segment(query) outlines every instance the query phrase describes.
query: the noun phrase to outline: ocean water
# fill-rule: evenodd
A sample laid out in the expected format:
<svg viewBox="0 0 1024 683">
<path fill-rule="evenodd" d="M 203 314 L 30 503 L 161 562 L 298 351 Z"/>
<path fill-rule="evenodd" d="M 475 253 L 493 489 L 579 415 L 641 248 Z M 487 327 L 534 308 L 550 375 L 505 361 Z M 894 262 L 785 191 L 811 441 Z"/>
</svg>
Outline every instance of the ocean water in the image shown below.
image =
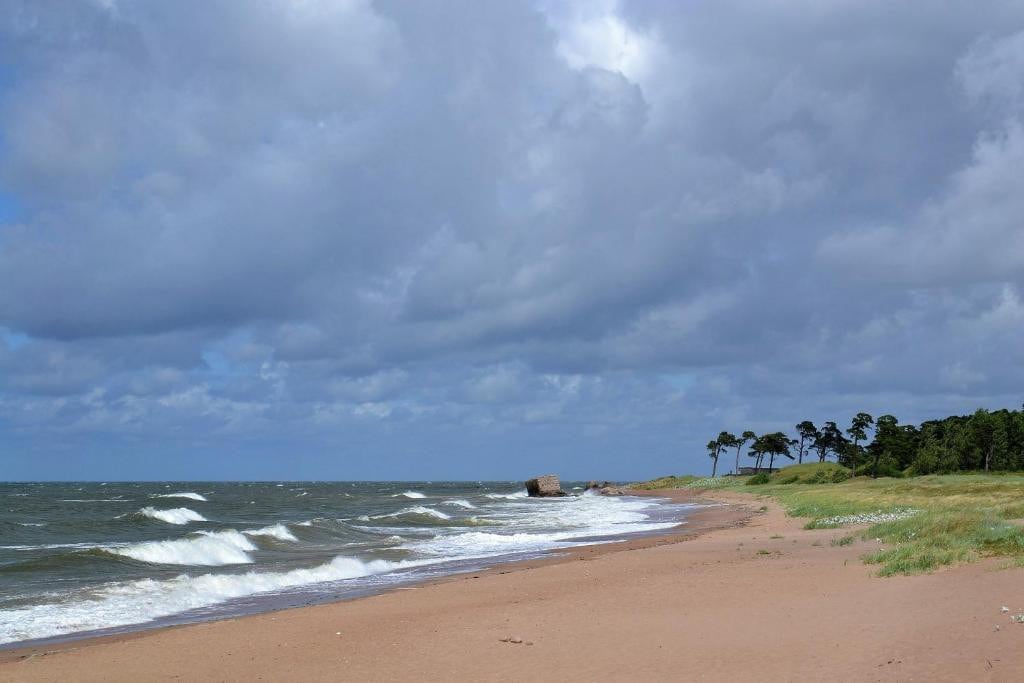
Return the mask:
<svg viewBox="0 0 1024 683">
<path fill-rule="evenodd" d="M 687 507 L 647 498 L 577 495 L 555 499 L 528 499 L 520 483 L 441 483 L 319 482 L 162 483 L 36 483 L 0 484 L 0 647 L 30 641 L 204 620 L 295 605 L 353 597 L 407 583 L 564 548 L 667 529 L 675 525 Z"/>
</svg>

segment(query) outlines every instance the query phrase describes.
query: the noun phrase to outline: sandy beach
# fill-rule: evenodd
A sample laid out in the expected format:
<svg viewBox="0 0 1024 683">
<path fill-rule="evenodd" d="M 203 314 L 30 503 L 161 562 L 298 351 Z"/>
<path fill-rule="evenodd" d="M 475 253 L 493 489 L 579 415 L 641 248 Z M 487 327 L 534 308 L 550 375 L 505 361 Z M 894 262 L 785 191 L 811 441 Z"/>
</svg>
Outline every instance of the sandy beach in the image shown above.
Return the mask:
<svg viewBox="0 0 1024 683">
<path fill-rule="evenodd" d="M 1008 615 L 1024 612 L 1023 572 L 989 561 L 911 577 L 876 578 L 858 557 L 878 543 L 862 540 L 846 546 L 830 545 L 849 530 L 803 530 L 803 520 L 786 517 L 776 504 L 738 493 L 691 494 L 669 491 L 679 501 L 719 502 L 692 515 L 676 533 L 583 549 L 541 560 L 517 563 L 361 599 L 200 624 L 0 652 L 0 681 L 218 680 L 489 680 L 706 680 L 739 681 L 841 680 L 848 681 L 969 680 L 1011 681 L 1024 679 L 1024 625 L 1012 623 Z"/>
</svg>

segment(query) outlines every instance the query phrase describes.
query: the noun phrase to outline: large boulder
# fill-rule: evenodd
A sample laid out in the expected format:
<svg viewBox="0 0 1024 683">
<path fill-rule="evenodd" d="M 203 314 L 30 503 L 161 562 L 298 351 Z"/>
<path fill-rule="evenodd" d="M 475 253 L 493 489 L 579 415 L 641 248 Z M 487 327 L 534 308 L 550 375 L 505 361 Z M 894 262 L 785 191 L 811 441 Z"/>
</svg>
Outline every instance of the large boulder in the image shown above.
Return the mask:
<svg viewBox="0 0 1024 683">
<path fill-rule="evenodd" d="M 584 490 L 593 491 L 601 495 L 619 496 L 624 495 L 628 495 L 627 488 L 619 486 L 606 481 L 602 483 L 593 480 L 587 482 Z"/>
<path fill-rule="evenodd" d="M 568 495 L 561 489 L 559 477 L 555 475 L 546 475 L 531 479 L 525 482 L 528 496 L 533 497 L 540 497 L 563 496 Z"/>
<path fill-rule="evenodd" d="M 601 495 L 610 496 L 619 496 L 628 495 L 628 491 L 626 488 L 608 484 L 606 481 L 603 486 L 598 489 L 598 491 Z"/>
</svg>

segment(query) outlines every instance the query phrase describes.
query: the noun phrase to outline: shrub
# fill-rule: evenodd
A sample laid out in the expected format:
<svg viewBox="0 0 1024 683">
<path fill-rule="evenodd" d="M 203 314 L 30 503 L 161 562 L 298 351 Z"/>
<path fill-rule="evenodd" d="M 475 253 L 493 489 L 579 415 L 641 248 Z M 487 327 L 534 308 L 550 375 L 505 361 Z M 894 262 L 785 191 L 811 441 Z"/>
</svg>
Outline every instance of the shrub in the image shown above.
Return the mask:
<svg viewBox="0 0 1024 683">
<path fill-rule="evenodd" d="M 815 472 L 813 476 L 806 479 L 802 483 L 811 484 L 839 483 L 850 478 L 850 473 L 844 469 L 834 468 L 836 469 L 823 469 Z"/>
<path fill-rule="evenodd" d="M 754 475 L 750 479 L 745 482 L 746 485 L 761 485 L 769 483 L 770 479 L 770 474 L 762 472 Z"/>
</svg>

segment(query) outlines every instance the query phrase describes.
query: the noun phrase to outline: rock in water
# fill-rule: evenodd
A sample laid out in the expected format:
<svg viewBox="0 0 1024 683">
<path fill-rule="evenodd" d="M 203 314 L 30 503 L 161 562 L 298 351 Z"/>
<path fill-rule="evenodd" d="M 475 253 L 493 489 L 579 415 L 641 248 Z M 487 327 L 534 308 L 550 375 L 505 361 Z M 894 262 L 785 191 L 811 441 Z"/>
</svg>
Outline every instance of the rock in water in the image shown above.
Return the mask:
<svg viewBox="0 0 1024 683">
<path fill-rule="evenodd" d="M 617 486 L 611 485 L 606 482 L 598 491 L 601 495 L 610 496 L 620 496 L 627 495 L 627 489 Z"/>
<path fill-rule="evenodd" d="M 618 496 L 627 495 L 627 490 L 623 487 L 611 483 L 607 481 L 601 483 L 593 480 L 586 483 L 585 490 L 592 491 L 602 495 L 613 496 Z"/>
<path fill-rule="evenodd" d="M 560 481 L 556 475 L 546 475 L 525 481 L 528 496 L 533 497 L 566 496 L 567 494 L 561 490 Z"/>
</svg>

